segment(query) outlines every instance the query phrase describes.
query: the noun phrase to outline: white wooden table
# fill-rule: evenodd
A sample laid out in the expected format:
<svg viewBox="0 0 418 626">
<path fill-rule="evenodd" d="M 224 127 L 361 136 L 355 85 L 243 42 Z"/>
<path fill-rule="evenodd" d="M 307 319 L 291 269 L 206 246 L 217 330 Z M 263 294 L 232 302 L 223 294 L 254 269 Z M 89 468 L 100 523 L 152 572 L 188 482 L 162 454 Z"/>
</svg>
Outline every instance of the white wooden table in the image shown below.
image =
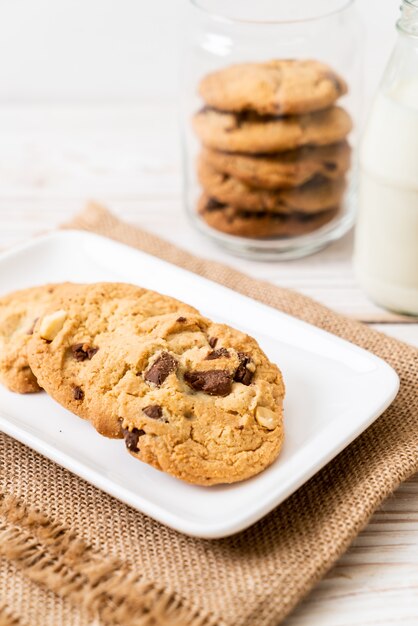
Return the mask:
<svg viewBox="0 0 418 626">
<path fill-rule="evenodd" d="M 143 102 L 124 106 L 80 106 L 72 105 L 0 106 L 0 248 L 5 248 L 36 233 L 53 228 L 81 209 L 86 199 L 93 198 L 106 204 L 116 213 L 201 256 L 210 257 L 234 266 L 253 276 L 302 291 L 334 309 L 364 321 L 384 332 L 418 346 L 418 323 L 383 311 L 372 304 L 356 285 L 351 268 L 352 237 L 348 236 L 324 251 L 306 259 L 284 263 L 251 262 L 228 256 L 192 230 L 182 210 L 178 137 L 175 108 L 169 103 Z M 374 516 L 366 530 L 361 533 L 350 550 L 286 622 L 286 626 L 349 626 L 418 625 L 418 477 L 401 487 Z"/>
</svg>

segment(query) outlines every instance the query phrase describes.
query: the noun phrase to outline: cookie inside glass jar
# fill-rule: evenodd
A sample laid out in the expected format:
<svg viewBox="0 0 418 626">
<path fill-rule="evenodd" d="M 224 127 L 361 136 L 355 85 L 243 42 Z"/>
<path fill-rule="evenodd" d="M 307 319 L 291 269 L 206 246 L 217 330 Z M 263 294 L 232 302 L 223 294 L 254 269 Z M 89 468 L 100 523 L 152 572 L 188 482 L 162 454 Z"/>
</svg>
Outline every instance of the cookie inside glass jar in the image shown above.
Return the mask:
<svg viewBox="0 0 418 626">
<path fill-rule="evenodd" d="M 226 234 L 253 239 L 290 238 L 314 232 L 334 220 L 340 213 L 347 187 L 346 176 L 350 166 L 350 148 L 347 138 L 352 128 L 351 116 L 337 102 L 348 90 L 345 80 L 328 65 L 315 60 L 272 60 L 266 62 L 231 65 L 202 77 L 198 89 L 204 105 L 193 117 L 193 129 L 202 147 L 195 168 L 202 193 L 195 206 L 199 216 L 210 228 Z"/>
</svg>

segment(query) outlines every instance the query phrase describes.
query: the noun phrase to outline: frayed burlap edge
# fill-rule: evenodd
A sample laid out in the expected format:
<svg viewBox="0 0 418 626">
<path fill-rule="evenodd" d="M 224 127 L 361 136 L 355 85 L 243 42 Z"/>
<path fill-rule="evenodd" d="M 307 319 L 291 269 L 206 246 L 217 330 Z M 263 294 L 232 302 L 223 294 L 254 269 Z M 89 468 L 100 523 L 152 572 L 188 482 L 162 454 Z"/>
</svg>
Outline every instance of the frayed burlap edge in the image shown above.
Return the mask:
<svg viewBox="0 0 418 626">
<path fill-rule="evenodd" d="M 12 610 L 4 603 L 0 602 L 0 626 L 24 626 L 24 625 L 17 616 L 15 616 Z"/>
<path fill-rule="evenodd" d="M 182 600 L 151 583 L 143 581 L 118 559 L 104 557 L 77 537 L 68 529 L 36 511 L 31 511 L 12 497 L 0 496 L 0 554 L 21 569 L 29 579 L 88 611 L 98 626 L 126 625 L 135 626 L 215 626 L 215 622 L 209 615 L 201 616 L 186 606 Z M 19 619 L 4 604 L 0 609 L 0 626 L 20 626 Z"/>
</svg>

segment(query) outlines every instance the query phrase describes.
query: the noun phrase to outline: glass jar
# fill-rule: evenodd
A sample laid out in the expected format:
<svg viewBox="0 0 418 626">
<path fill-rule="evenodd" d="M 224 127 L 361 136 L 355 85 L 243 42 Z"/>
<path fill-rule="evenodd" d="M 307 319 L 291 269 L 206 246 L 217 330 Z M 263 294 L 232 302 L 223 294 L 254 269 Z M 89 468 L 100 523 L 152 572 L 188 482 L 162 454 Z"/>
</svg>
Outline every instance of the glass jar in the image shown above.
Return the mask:
<svg viewBox="0 0 418 626">
<path fill-rule="evenodd" d="M 358 280 L 367 293 L 379 304 L 399 312 L 418 315 L 418 0 L 403 0 L 402 13 L 397 25 L 399 36 L 370 113 L 362 141 L 360 152 L 359 214 L 356 234 L 354 264 Z"/>
<path fill-rule="evenodd" d="M 190 0 L 188 28 L 184 38 L 181 96 L 185 206 L 194 225 L 212 240 L 236 254 L 261 259 L 293 258 L 312 253 L 346 233 L 353 224 L 353 173 L 356 120 L 361 103 L 362 30 L 352 0 L 302 0 L 294 1 L 264 0 Z"/>
</svg>

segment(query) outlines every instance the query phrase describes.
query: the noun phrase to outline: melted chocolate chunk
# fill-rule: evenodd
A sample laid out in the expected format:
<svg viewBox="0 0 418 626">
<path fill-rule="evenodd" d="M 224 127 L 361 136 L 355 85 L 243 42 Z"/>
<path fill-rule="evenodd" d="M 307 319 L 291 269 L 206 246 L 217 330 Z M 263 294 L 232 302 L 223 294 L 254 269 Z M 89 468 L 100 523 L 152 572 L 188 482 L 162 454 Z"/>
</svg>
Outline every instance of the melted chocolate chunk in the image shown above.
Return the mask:
<svg viewBox="0 0 418 626">
<path fill-rule="evenodd" d="M 177 360 L 167 352 L 163 352 L 156 360 L 149 369 L 145 372 L 144 377 L 146 381 L 154 384 L 157 386 L 161 386 L 171 372 L 175 370 L 177 366 Z"/>
<path fill-rule="evenodd" d="M 128 428 L 122 428 L 122 431 L 127 449 L 133 452 L 139 452 L 138 441 L 139 437 L 145 435 L 145 431 L 141 429 L 133 428 L 131 432 Z"/>
<path fill-rule="evenodd" d="M 143 413 L 149 417 L 153 419 L 161 419 L 162 417 L 162 410 L 161 406 L 157 405 L 150 405 L 142 409 Z"/>
<path fill-rule="evenodd" d="M 73 389 L 73 396 L 75 400 L 83 400 L 84 398 L 84 391 L 79 386 L 75 386 Z"/>
<path fill-rule="evenodd" d="M 237 353 L 240 363 L 234 375 L 234 381 L 239 382 L 247 386 L 250 385 L 253 377 L 253 372 L 249 371 L 246 366 L 251 360 L 249 356 L 244 353 L 240 352 Z"/>
<path fill-rule="evenodd" d="M 88 344 L 81 343 L 71 346 L 71 351 L 73 356 L 77 361 L 81 362 L 87 359 L 91 360 L 90 359 L 98 352 L 99 348 L 89 346 Z"/>
<path fill-rule="evenodd" d="M 181 316 L 175 320 L 180 323 L 183 323 L 187 321 L 185 317 Z"/>
<path fill-rule="evenodd" d="M 221 396 L 227 396 L 231 392 L 232 382 L 232 378 L 228 371 L 222 370 L 212 370 L 208 371 L 201 371 L 185 372 L 184 379 L 188 385 L 197 391 L 202 391 L 208 395 Z"/>
<path fill-rule="evenodd" d="M 30 328 L 27 332 L 27 335 L 33 335 L 34 330 L 35 328 L 36 322 L 37 322 L 39 318 L 37 318 L 39 317 L 35 318 L 33 322 L 31 327 Z"/>
<path fill-rule="evenodd" d="M 221 348 L 212 351 L 206 356 L 205 360 L 215 360 L 222 357 L 228 358 L 231 356 L 230 355 L 229 351 L 225 348 L 221 347 Z"/>
<path fill-rule="evenodd" d="M 214 337 L 210 337 L 212 338 L 208 338 L 208 342 L 210 347 L 214 349 L 218 341 L 218 338 Z"/>
</svg>

